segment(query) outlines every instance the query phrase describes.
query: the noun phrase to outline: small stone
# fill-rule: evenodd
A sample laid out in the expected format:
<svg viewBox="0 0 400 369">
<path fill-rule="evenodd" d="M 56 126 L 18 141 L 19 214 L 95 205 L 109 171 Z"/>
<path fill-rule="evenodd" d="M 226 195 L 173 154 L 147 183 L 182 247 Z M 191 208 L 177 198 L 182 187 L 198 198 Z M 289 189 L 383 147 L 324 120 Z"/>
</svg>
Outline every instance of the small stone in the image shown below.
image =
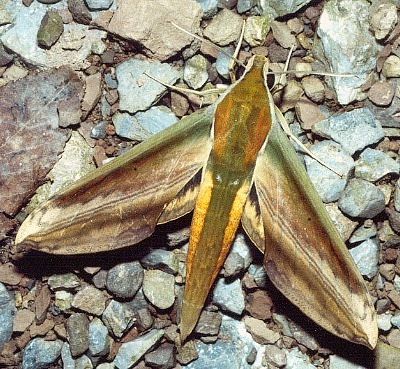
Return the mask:
<svg viewBox="0 0 400 369">
<path fill-rule="evenodd" d="M 99 316 L 103 313 L 107 299 L 101 291 L 91 285 L 88 285 L 83 288 L 73 297 L 72 304 L 73 307 L 91 314 Z"/>
<path fill-rule="evenodd" d="M 400 330 L 398 329 L 394 329 L 388 334 L 387 339 L 388 343 L 392 346 L 398 348 L 400 348 Z"/>
<path fill-rule="evenodd" d="M 160 270 L 149 270 L 145 272 L 143 283 L 143 292 L 146 297 L 153 305 L 162 310 L 170 308 L 173 304 L 175 300 L 175 280 L 173 275 L 164 272 Z"/>
<path fill-rule="evenodd" d="M 72 15 L 74 20 L 78 23 L 86 25 L 89 25 L 92 19 L 92 17 L 84 1 L 85 0 L 67 0 L 68 8 Z"/>
<path fill-rule="evenodd" d="M 377 314 L 382 314 L 386 312 L 387 312 L 390 307 L 391 304 L 390 299 L 386 298 L 382 298 L 384 299 L 379 299 L 376 303 L 376 308 Z M 395 325 L 393 322 L 393 321 L 391 322 Z"/>
<path fill-rule="evenodd" d="M 64 291 L 56 291 L 55 294 L 55 300 L 54 305 L 58 308 L 63 311 L 65 311 L 71 308 L 71 304 L 72 302 L 73 296 L 70 292 Z"/>
<path fill-rule="evenodd" d="M 314 76 L 307 76 L 302 79 L 301 83 L 303 87 L 305 93 L 308 98 L 314 102 L 318 103 L 323 101 L 325 96 L 325 88 L 323 84 L 320 79 Z"/>
<path fill-rule="evenodd" d="M 49 287 L 54 291 L 61 290 L 61 289 L 74 290 L 80 287 L 80 281 L 78 277 L 74 274 L 72 273 L 67 273 L 65 274 L 53 275 L 49 277 L 48 282 Z"/>
<path fill-rule="evenodd" d="M 375 276 L 378 271 L 379 251 L 379 246 L 377 242 L 371 239 L 370 239 L 353 248 L 349 250 L 361 274 L 369 279 L 371 279 Z"/>
<path fill-rule="evenodd" d="M 289 80 L 283 90 L 282 99 L 279 107 L 282 113 L 284 113 L 289 110 L 295 107 L 301 97 L 304 93 L 304 92 L 301 86 L 297 81 L 293 80 Z"/>
<path fill-rule="evenodd" d="M 91 356 L 96 356 L 103 357 L 109 354 L 110 348 L 110 336 L 108 335 L 108 331 L 106 327 L 99 318 L 94 318 L 89 325 L 89 334 L 88 338 L 89 342 L 89 352 Z"/>
<path fill-rule="evenodd" d="M 246 297 L 247 302 L 246 309 L 251 316 L 257 319 L 266 320 L 271 318 L 271 311 L 273 304 L 271 299 L 265 290 L 258 290 L 253 293 L 249 293 Z"/>
<path fill-rule="evenodd" d="M 153 134 L 158 133 L 172 125 L 178 122 L 178 118 L 174 115 L 170 109 L 164 106 L 155 106 L 143 112 L 139 112 L 135 114 L 138 124 L 145 130 Z"/>
<path fill-rule="evenodd" d="M 362 179 L 353 179 L 350 180 L 338 202 L 339 208 L 346 214 L 353 217 L 372 218 L 374 217 L 383 211 L 385 207 L 385 199 L 383 193 L 374 185 Z"/>
<path fill-rule="evenodd" d="M 245 307 L 243 292 L 241 286 L 240 280 L 236 278 L 233 282 L 228 283 L 225 278 L 220 278 L 217 282 L 213 292 L 213 300 L 222 310 L 227 311 L 239 315 L 241 315 Z"/>
<path fill-rule="evenodd" d="M 141 286 L 143 281 L 144 272 L 142 267 L 139 262 L 135 261 L 130 263 L 122 263 L 115 266 L 108 271 L 107 276 L 106 282 L 107 290 L 112 294 L 119 297 L 126 298 L 132 298 L 137 292 Z"/>
<path fill-rule="evenodd" d="M 22 361 L 22 369 L 38 369 L 47 367 L 54 363 L 60 355 L 63 343 L 59 340 L 51 341 L 47 341 L 42 338 L 36 338 L 28 343 L 23 352 Z"/>
<path fill-rule="evenodd" d="M 231 249 L 224 263 L 223 269 L 223 273 L 222 273 L 225 278 L 231 278 L 243 273 L 249 266 L 252 261 L 252 252 L 251 248 L 247 243 L 245 237 L 242 233 L 238 233 L 235 239 Z"/>
<path fill-rule="evenodd" d="M 373 84 L 368 92 L 368 97 L 371 102 L 378 106 L 386 106 L 390 105 L 394 97 L 395 93 L 395 89 L 391 83 L 384 81 L 378 81 Z"/>
<path fill-rule="evenodd" d="M 161 249 L 152 250 L 145 256 L 140 261 L 143 266 L 148 269 L 158 269 L 170 274 L 177 274 L 179 266 L 179 261 L 177 257 L 173 252 Z"/>
<path fill-rule="evenodd" d="M 391 321 L 392 315 L 390 314 L 378 314 L 377 317 L 378 328 L 386 332 L 390 330 L 392 326 Z"/>
<path fill-rule="evenodd" d="M 267 362 L 279 368 L 283 367 L 287 364 L 286 355 L 281 349 L 274 345 L 266 345 L 265 350 L 265 354 Z"/>
<path fill-rule="evenodd" d="M 175 357 L 174 353 L 175 353 L 175 346 L 169 343 L 163 343 L 160 347 L 153 351 L 145 355 L 145 363 L 149 366 L 153 368 L 160 369 L 171 369 L 175 367 L 176 363 Z"/>
<path fill-rule="evenodd" d="M 85 92 L 82 103 L 82 110 L 87 113 L 91 111 L 95 106 L 98 102 L 101 96 L 102 91 L 101 86 L 101 73 L 96 73 L 86 77 L 86 83 Z"/>
<path fill-rule="evenodd" d="M 82 313 L 75 313 L 70 316 L 67 321 L 66 326 L 67 332 L 67 336 L 72 356 L 79 356 L 87 350 L 89 346 L 89 321 L 86 315 Z"/>
<path fill-rule="evenodd" d="M 195 332 L 202 335 L 215 336 L 217 336 L 222 322 L 222 318 L 220 314 L 216 312 L 207 311 L 203 311 L 201 314 L 197 324 L 195 328 Z"/>
<path fill-rule="evenodd" d="M 372 224 L 366 225 L 365 223 L 360 227 L 356 230 L 354 232 L 348 241 L 352 244 L 361 242 L 374 237 L 377 235 L 377 229 L 376 225 L 372 222 Z"/>
<path fill-rule="evenodd" d="M 291 31 L 289 27 L 284 23 L 276 21 L 271 22 L 271 28 L 275 39 L 279 44 L 281 46 L 286 49 L 290 48 L 297 45 L 296 37 L 295 36 Z"/>
<path fill-rule="evenodd" d="M 19 273 L 18 269 L 15 265 L 10 262 L 0 265 L 0 282 L 9 285 L 17 285 L 21 280 L 24 275 L 20 273 Z"/>
<path fill-rule="evenodd" d="M 16 312 L 16 309 L 14 305 L 14 297 L 8 291 L 4 285 L 0 282 L 0 350 L 3 350 L 4 344 L 8 342 L 11 338 L 13 330 L 13 322 L 14 316 Z"/>
<path fill-rule="evenodd" d="M 369 11 L 370 15 L 370 25 L 377 39 L 380 40 L 384 39 L 388 36 L 395 26 L 398 20 L 396 5 L 384 2 L 383 4 L 375 3 L 371 6 Z"/>
<path fill-rule="evenodd" d="M 114 360 L 114 364 L 119 368 L 131 368 L 141 359 L 144 354 L 160 340 L 164 333 L 164 331 L 155 329 L 148 333 L 132 341 L 128 342 L 122 344 Z"/>
<path fill-rule="evenodd" d="M 42 285 L 40 289 L 38 287 L 37 292 L 37 293 L 35 301 L 35 314 L 37 323 L 42 323 L 46 317 L 46 314 L 48 309 L 50 305 L 51 299 L 50 289 L 49 289 L 48 285 Z"/>
<path fill-rule="evenodd" d="M 318 343 L 313 336 L 300 326 L 298 325 L 293 321 L 289 321 L 288 324 L 293 337 L 297 342 L 304 346 L 313 351 L 317 351 L 319 347 Z"/>
<path fill-rule="evenodd" d="M 387 209 L 386 207 L 386 213 L 388 216 L 390 225 L 395 232 L 399 232 L 400 230 L 400 213 L 395 210 L 388 207 Z"/>
<path fill-rule="evenodd" d="M 185 62 L 184 73 L 184 81 L 193 89 L 199 89 L 204 86 L 208 79 L 207 66 L 207 61 L 202 55 L 196 55 L 189 59 Z"/>
<path fill-rule="evenodd" d="M 45 336 L 52 328 L 53 330 L 54 324 L 55 324 L 53 320 L 47 319 L 41 324 L 38 324 L 35 322 L 31 325 L 29 329 L 31 337 L 40 336 Z"/>
<path fill-rule="evenodd" d="M 263 321 L 246 316 L 243 320 L 246 326 L 247 331 L 250 333 L 255 341 L 260 344 L 273 344 L 278 341 L 280 337 L 279 333 L 271 330 L 266 325 Z"/>
<path fill-rule="evenodd" d="M 127 330 L 132 327 L 136 319 L 135 316 L 135 312 L 132 307 L 125 303 L 121 303 L 114 300 L 112 300 L 103 312 L 102 319 L 104 323 L 108 329 L 114 336 L 118 338 L 122 337 Z"/>
<path fill-rule="evenodd" d="M 327 118 L 318 107 L 318 106 L 307 98 L 303 96 L 298 101 L 295 106 L 296 114 L 300 122 L 301 126 L 304 130 L 310 130 L 314 124 L 315 124 Z"/>
<path fill-rule="evenodd" d="M 104 139 L 106 136 L 106 128 L 108 124 L 108 122 L 104 120 L 99 122 L 92 128 L 91 132 L 90 137 L 94 139 Z"/>
<path fill-rule="evenodd" d="M 394 55 L 390 55 L 385 61 L 383 66 L 382 69 L 382 73 L 385 77 L 390 78 L 395 78 L 400 77 L 400 59 L 398 56 Z"/>
<path fill-rule="evenodd" d="M 400 316 L 398 313 L 396 314 L 395 315 L 391 317 L 391 322 L 396 328 L 400 328 Z"/>
<path fill-rule="evenodd" d="M 267 16 L 249 16 L 246 21 L 244 35 L 244 40 L 252 47 L 256 47 L 264 44 L 268 33 L 270 29 L 271 22 L 271 18 Z"/>
<path fill-rule="evenodd" d="M 57 42 L 63 32 L 64 28 L 62 19 L 60 15 L 55 11 L 48 10 L 44 16 L 40 25 L 37 35 L 37 39 L 38 45 L 44 48 L 48 49 Z"/>
<path fill-rule="evenodd" d="M 21 310 L 18 310 L 14 318 L 13 323 L 13 331 L 16 332 L 24 332 L 32 323 L 35 317 L 35 315 L 32 311 L 25 309 Z"/>
<path fill-rule="evenodd" d="M 177 359 L 180 364 L 185 365 L 198 358 L 199 356 L 198 352 L 197 352 L 195 344 L 193 340 L 189 340 L 191 341 L 187 341 L 183 346 L 178 347 Z"/>
<path fill-rule="evenodd" d="M 114 1 L 115 0 L 85 0 L 87 5 L 89 9 L 93 11 L 100 10 L 106 10 L 110 8 Z"/>
</svg>

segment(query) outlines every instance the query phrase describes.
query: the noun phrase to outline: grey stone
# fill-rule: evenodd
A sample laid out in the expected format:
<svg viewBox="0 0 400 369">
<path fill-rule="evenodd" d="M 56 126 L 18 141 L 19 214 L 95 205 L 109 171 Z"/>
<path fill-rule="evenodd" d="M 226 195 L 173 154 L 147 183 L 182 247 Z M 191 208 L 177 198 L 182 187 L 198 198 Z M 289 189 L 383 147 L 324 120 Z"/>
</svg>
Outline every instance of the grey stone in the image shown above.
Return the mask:
<svg viewBox="0 0 400 369">
<path fill-rule="evenodd" d="M 100 316 L 103 312 L 105 308 L 105 304 L 107 300 L 107 296 L 104 296 L 103 292 L 91 285 L 87 285 L 79 291 L 73 298 L 72 302 L 72 306 L 80 310 L 90 313 L 90 314 Z"/>
<path fill-rule="evenodd" d="M 172 112 L 169 108 L 162 106 L 151 107 L 151 108 L 144 112 L 139 112 L 135 114 L 135 118 L 136 118 L 138 122 L 144 129 L 152 134 L 155 134 L 170 126 L 179 121 L 179 120 Z"/>
<path fill-rule="evenodd" d="M 353 363 L 355 362 L 350 361 L 343 357 L 334 354 L 330 356 L 330 362 L 329 369 L 367 369 L 366 367 Z"/>
<path fill-rule="evenodd" d="M 105 356 L 109 353 L 110 349 L 110 336 L 108 335 L 108 331 L 106 327 L 99 318 L 94 318 L 89 325 L 89 352 L 91 356 L 97 356 L 101 357 Z"/>
<path fill-rule="evenodd" d="M 110 8 L 113 3 L 114 0 L 85 0 L 87 5 L 89 9 L 93 11 L 98 10 L 106 10 Z"/>
<path fill-rule="evenodd" d="M 256 5 L 256 0 L 238 0 L 237 6 L 237 10 L 240 14 L 244 13 L 248 11 L 254 6 Z"/>
<path fill-rule="evenodd" d="M 388 174 L 399 174 L 399 163 L 394 160 L 387 154 L 379 150 L 375 150 L 370 148 L 366 148 L 360 155 L 360 158 L 357 160 L 355 168 L 355 176 L 369 181 L 374 182 L 382 178 Z"/>
<path fill-rule="evenodd" d="M 373 222 L 372 225 L 367 227 L 364 225 L 361 226 L 357 229 L 356 229 L 352 235 L 349 240 L 350 243 L 358 243 L 367 240 L 367 239 L 375 237 L 377 233 L 377 228 L 376 226 Z"/>
<path fill-rule="evenodd" d="M 366 108 L 360 108 L 334 116 L 316 123 L 312 126 L 312 131 L 320 135 L 331 139 L 341 144 L 346 151 L 351 155 L 358 151 L 362 150 L 367 146 L 375 143 L 381 140 L 385 135 L 380 123 L 370 109 Z"/>
<path fill-rule="evenodd" d="M 172 274 L 177 274 L 179 266 L 179 261 L 176 255 L 172 252 L 167 250 L 159 249 L 155 249 L 150 251 L 147 255 L 142 258 L 140 262 L 145 268 L 152 269 L 159 269 L 167 273 Z"/>
<path fill-rule="evenodd" d="M 400 314 L 395 314 L 395 315 L 391 317 L 391 324 L 393 324 L 396 328 L 400 329 Z"/>
<path fill-rule="evenodd" d="M 120 110 L 132 113 L 142 110 L 146 110 L 166 91 L 166 87 L 143 74 L 145 72 L 159 79 L 168 84 L 173 84 L 180 76 L 179 72 L 167 64 L 156 62 L 152 63 L 134 58 L 130 58 L 117 66 L 116 70 L 116 74 L 118 82 L 118 93 L 120 98 L 120 102 L 119 106 Z"/>
<path fill-rule="evenodd" d="M 78 23 L 86 25 L 89 25 L 92 19 L 92 16 L 89 11 L 84 1 L 85 0 L 67 0 L 68 6 L 68 8 L 72 15 L 74 20 Z"/>
<path fill-rule="evenodd" d="M 369 8 L 370 4 L 364 0 L 334 0 L 325 4 L 324 8 L 319 20 L 319 26 L 317 31 L 324 54 L 334 73 L 343 74 L 352 74 L 354 77 L 345 78 L 333 77 L 333 84 L 340 104 L 346 105 L 357 99 L 362 99 L 364 93 L 361 91 L 361 87 L 367 80 L 370 73 L 375 69 L 376 59 L 381 48 L 382 48 L 371 35 L 370 31 L 369 16 Z M 351 34 L 351 38 L 347 36 Z"/>
<path fill-rule="evenodd" d="M 173 275 L 164 272 L 160 270 L 149 270 L 145 272 L 143 283 L 143 292 L 147 299 L 155 306 L 160 309 L 166 309 L 170 308 L 173 304 L 175 300 L 175 280 Z"/>
<path fill-rule="evenodd" d="M 252 261 L 252 251 L 246 241 L 244 234 L 239 232 L 236 236 L 231 249 L 224 263 L 223 269 L 223 273 L 224 277 L 232 277 L 242 273 L 248 268 Z"/>
<path fill-rule="evenodd" d="M 379 245 L 377 241 L 372 239 L 368 239 L 370 240 L 365 241 L 359 245 L 349 250 L 361 274 L 369 279 L 371 279 L 375 276 L 378 271 L 379 253 Z"/>
<path fill-rule="evenodd" d="M 74 290 L 81 286 L 79 285 L 81 284 L 79 279 L 75 274 L 71 273 L 68 273 L 64 274 L 57 274 L 50 276 L 48 280 L 48 284 L 51 290 L 55 291 L 63 289 L 70 290 Z"/>
<path fill-rule="evenodd" d="M 13 330 L 13 322 L 14 316 L 17 310 L 14 305 L 14 298 L 12 294 L 7 290 L 4 284 L 0 283 L 0 352 L 3 348 L 5 343 L 7 343 L 11 338 Z"/>
<path fill-rule="evenodd" d="M 144 141 L 152 135 L 146 130 L 138 123 L 137 118 L 133 116 L 128 113 L 122 113 L 116 112 L 112 117 L 112 121 L 115 127 L 117 134 L 121 137 L 130 139 L 136 141 Z"/>
<path fill-rule="evenodd" d="M 108 271 L 106 283 L 107 289 L 110 293 L 116 296 L 124 298 L 132 298 L 137 292 L 141 286 L 143 281 L 144 272 L 142 267 L 139 262 L 136 261 L 128 263 L 122 263 L 115 266 Z"/>
<path fill-rule="evenodd" d="M 78 356 L 82 354 L 88 349 L 89 345 L 89 321 L 86 315 L 82 313 L 76 313 L 71 315 L 68 319 L 66 324 L 67 336 L 70 347 L 70 350 L 73 357 Z"/>
<path fill-rule="evenodd" d="M 247 18 L 245 28 L 244 35 L 244 39 L 250 46 L 255 47 L 263 45 L 265 43 L 266 37 L 270 29 L 271 23 L 271 18 L 267 16 L 251 16 Z"/>
<path fill-rule="evenodd" d="M 200 5 L 203 11 L 203 18 L 206 19 L 210 19 L 214 16 L 215 16 L 218 11 L 218 4 L 219 0 L 196 0 Z"/>
<path fill-rule="evenodd" d="M 106 129 L 108 125 L 108 122 L 104 120 L 99 122 L 92 128 L 91 132 L 90 137 L 94 139 L 102 139 L 106 137 Z"/>
<path fill-rule="evenodd" d="M 216 336 L 218 335 L 222 320 L 221 314 L 217 313 L 218 312 L 207 311 L 203 311 L 200 316 L 199 320 L 195 328 L 195 332 L 202 335 Z"/>
<path fill-rule="evenodd" d="M 13 54 L 7 52 L 1 44 L 0 45 L 0 67 L 5 66 L 10 63 L 13 59 Z"/>
<path fill-rule="evenodd" d="M 383 331 L 387 331 L 386 332 L 390 330 L 392 326 L 391 319 L 392 319 L 392 315 L 390 314 L 378 314 L 377 317 L 378 328 Z"/>
<path fill-rule="evenodd" d="M 306 154 L 304 158 L 308 173 L 313 184 L 321 198 L 325 202 L 332 202 L 338 200 L 345 188 L 349 174 L 354 167 L 354 161 L 350 155 L 343 149 L 341 145 L 329 140 L 324 140 L 314 145 L 309 149 L 319 159 L 324 163 L 335 170 L 343 176 L 341 177 Z"/>
<path fill-rule="evenodd" d="M 102 319 L 108 330 L 111 333 L 118 338 L 122 337 L 127 330 L 132 327 L 135 321 L 135 312 L 132 307 L 127 304 L 112 300 L 103 312 Z"/>
<path fill-rule="evenodd" d="M 117 82 L 115 74 L 109 73 L 108 73 L 104 75 L 104 80 L 106 84 L 109 89 L 116 89 L 118 86 L 118 82 Z"/>
<path fill-rule="evenodd" d="M 144 335 L 132 341 L 122 344 L 114 360 L 116 367 L 120 369 L 126 369 L 130 368 L 134 365 L 163 337 L 164 331 L 155 329 Z"/>
<path fill-rule="evenodd" d="M 219 75 L 228 80 L 229 78 L 229 65 L 232 59 L 228 56 L 222 52 L 218 52 L 216 63 L 215 62 L 216 69 Z M 234 50 L 228 47 L 224 47 L 223 49 L 231 55 L 233 54 Z"/>
<path fill-rule="evenodd" d="M 171 369 L 175 367 L 176 362 L 174 353 L 175 349 L 173 344 L 165 343 L 155 350 L 145 355 L 145 363 L 149 366 L 153 368 L 160 369 Z"/>
<path fill-rule="evenodd" d="M 227 283 L 225 278 L 220 278 L 217 282 L 213 292 L 213 300 L 222 310 L 227 311 L 239 315 L 241 315 L 245 307 L 245 302 L 243 292 L 241 286 L 240 280 L 236 279 L 230 283 Z"/>
<path fill-rule="evenodd" d="M 59 340 L 51 341 L 47 341 L 42 338 L 35 338 L 28 343 L 25 348 L 23 352 L 22 361 L 22 369 L 40 369 L 45 368 L 49 366 L 57 360 L 60 355 L 63 343 L 63 342 Z"/>
<path fill-rule="evenodd" d="M 185 64 L 183 75 L 185 82 L 193 89 L 199 89 L 204 86 L 208 79 L 207 66 L 207 60 L 201 55 L 197 54 L 191 58 L 186 61 Z"/>
<path fill-rule="evenodd" d="M 281 17 L 286 15 L 295 13 L 296 11 L 310 2 L 312 0 L 299 0 L 295 1 L 289 0 L 258 0 L 258 7 L 261 14 L 272 14 L 276 17 Z"/>
<path fill-rule="evenodd" d="M 285 366 L 287 362 L 285 352 L 281 349 L 274 345 L 266 345 L 265 352 L 267 362 L 279 368 Z"/>
<path fill-rule="evenodd" d="M 374 217 L 383 211 L 385 207 L 385 200 L 384 195 L 380 189 L 369 182 L 359 179 L 351 179 L 339 200 L 338 205 L 341 210 L 346 214 L 353 217 L 372 218 Z"/>
<path fill-rule="evenodd" d="M 287 363 L 285 367 L 285 369 L 315 369 L 315 367 L 310 361 L 309 357 L 305 354 L 303 354 L 297 347 L 295 348 L 290 350 L 284 349 L 285 354 L 286 352 Z"/>
</svg>

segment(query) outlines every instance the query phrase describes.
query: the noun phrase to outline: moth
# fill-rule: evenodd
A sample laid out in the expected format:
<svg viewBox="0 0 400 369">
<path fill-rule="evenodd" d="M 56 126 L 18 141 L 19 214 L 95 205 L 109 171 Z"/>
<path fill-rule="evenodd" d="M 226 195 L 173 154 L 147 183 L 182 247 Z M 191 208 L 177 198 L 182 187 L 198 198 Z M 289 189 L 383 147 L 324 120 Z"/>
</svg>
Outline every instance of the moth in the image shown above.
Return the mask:
<svg viewBox="0 0 400 369">
<path fill-rule="evenodd" d="M 207 296 L 231 246 L 240 221 L 249 237 L 264 255 L 265 270 L 274 285 L 305 314 L 326 330 L 346 340 L 374 348 L 377 341 L 376 313 L 364 281 L 311 183 L 287 136 L 280 126 L 271 94 L 265 83 L 264 72 L 267 63 L 265 57 L 253 56 L 244 75 L 223 94 L 214 106 L 197 111 L 56 194 L 31 213 L 20 227 L 16 240 L 20 248 L 38 250 L 46 253 L 68 255 L 92 253 L 112 250 L 133 245 L 150 236 L 158 224 L 169 222 L 194 210 L 187 259 L 186 281 L 181 312 L 180 329 L 182 341 L 186 340 L 196 325 Z"/>
</svg>

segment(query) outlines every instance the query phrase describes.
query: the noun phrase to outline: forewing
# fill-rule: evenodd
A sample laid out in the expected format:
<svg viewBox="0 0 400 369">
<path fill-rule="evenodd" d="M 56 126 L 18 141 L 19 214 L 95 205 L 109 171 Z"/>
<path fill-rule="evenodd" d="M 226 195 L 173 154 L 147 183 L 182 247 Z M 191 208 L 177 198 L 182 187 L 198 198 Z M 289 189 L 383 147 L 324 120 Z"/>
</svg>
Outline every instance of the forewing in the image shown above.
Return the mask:
<svg viewBox="0 0 400 369">
<path fill-rule="evenodd" d="M 360 343 L 372 348 L 377 344 L 377 325 L 375 311 L 365 284 L 347 249 L 327 213 L 323 204 L 310 181 L 292 146 L 278 124 L 274 124 L 269 136 L 265 152 L 259 156 L 256 166 L 254 180 L 265 233 L 265 249 L 264 264 L 267 274 L 278 289 L 293 303 L 308 316 L 321 326 L 336 335 L 353 342 Z"/>
<path fill-rule="evenodd" d="M 123 247 L 137 243 L 152 234 L 164 209 L 168 208 L 168 213 L 164 217 L 164 221 L 180 216 L 193 209 L 196 186 L 188 184 L 206 163 L 212 144 L 210 134 L 213 110 L 207 109 L 195 113 L 133 148 L 125 154 L 83 178 L 55 195 L 32 212 L 20 228 L 16 241 L 26 248 L 30 248 L 54 254 L 79 254 L 105 251 Z M 173 204 L 167 205 L 172 201 L 178 205 L 175 211 Z"/>
</svg>

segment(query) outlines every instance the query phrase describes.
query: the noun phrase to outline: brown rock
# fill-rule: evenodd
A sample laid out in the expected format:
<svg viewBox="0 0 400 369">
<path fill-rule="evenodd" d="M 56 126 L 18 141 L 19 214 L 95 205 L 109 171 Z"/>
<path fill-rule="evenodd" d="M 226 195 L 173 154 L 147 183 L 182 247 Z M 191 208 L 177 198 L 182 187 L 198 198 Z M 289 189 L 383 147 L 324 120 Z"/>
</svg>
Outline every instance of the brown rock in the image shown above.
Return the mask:
<svg viewBox="0 0 400 369">
<path fill-rule="evenodd" d="M 34 322 L 30 327 L 29 331 L 32 338 L 36 336 L 45 336 L 54 326 L 54 321 L 49 319 L 47 319 L 41 324 L 37 324 Z"/>
<path fill-rule="evenodd" d="M 40 324 L 45 321 L 47 311 L 49 306 L 50 306 L 51 297 L 51 293 L 49 287 L 46 285 L 42 285 L 41 288 L 37 287 L 37 293 L 35 301 L 35 310 L 36 320 L 38 324 Z"/>
<path fill-rule="evenodd" d="M 400 348 L 400 330 L 398 329 L 394 329 L 388 334 L 387 339 L 388 343 L 392 346 L 398 348 Z"/>
<path fill-rule="evenodd" d="M 85 0 L 69 0 L 67 1 L 68 5 L 68 8 L 72 15 L 74 20 L 78 23 L 87 25 L 91 23 L 92 17 L 84 1 Z"/>
<path fill-rule="evenodd" d="M 23 310 L 18 310 L 14 318 L 13 323 L 13 331 L 16 332 L 25 332 L 26 330 L 32 323 L 34 321 L 35 315 L 33 312 L 27 309 L 21 309 Z"/>
<path fill-rule="evenodd" d="M 297 103 L 295 107 L 296 113 L 303 129 L 307 130 L 311 130 L 311 127 L 316 123 L 326 119 L 325 115 L 322 112 L 317 105 L 305 97 L 301 97 Z"/>
<path fill-rule="evenodd" d="M 379 267 L 379 271 L 381 275 L 385 277 L 385 279 L 391 281 L 394 279 L 395 275 L 395 265 L 393 264 L 381 264 Z"/>
<path fill-rule="evenodd" d="M 392 101 L 395 94 L 395 90 L 392 84 L 389 83 L 384 81 L 377 81 L 377 82 L 373 84 L 368 93 L 368 97 L 371 102 L 378 106 L 388 106 Z"/>
<path fill-rule="evenodd" d="M 271 318 L 271 309 L 273 305 L 271 298 L 270 298 L 265 290 L 259 290 L 247 295 L 247 300 L 246 309 L 253 318 L 264 320 Z"/>
<path fill-rule="evenodd" d="M 82 103 L 82 108 L 87 114 L 92 110 L 99 100 L 101 96 L 101 73 L 97 73 L 86 77 L 86 85 L 84 97 Z"/>
<path fill-rule="evenodd" d="M 280 337 L 279 333 L 272 330 L 268 328 L 266 324 L 262 321 L 251 317 L 246 316 L 244 319 L 244 322 L 247 330 L 252 336 L 255 341 L 260 344 L 272 344 L 278 341 Z"/>
<path fill-rule="evenodd" d="M 18 272 L 18 268 L 16 266 L 9 262 L 0 266 L 0 282 L 10 285 L 17 285 L 21 280 L 23 276 L 24 275 Z"/>
</svg>

